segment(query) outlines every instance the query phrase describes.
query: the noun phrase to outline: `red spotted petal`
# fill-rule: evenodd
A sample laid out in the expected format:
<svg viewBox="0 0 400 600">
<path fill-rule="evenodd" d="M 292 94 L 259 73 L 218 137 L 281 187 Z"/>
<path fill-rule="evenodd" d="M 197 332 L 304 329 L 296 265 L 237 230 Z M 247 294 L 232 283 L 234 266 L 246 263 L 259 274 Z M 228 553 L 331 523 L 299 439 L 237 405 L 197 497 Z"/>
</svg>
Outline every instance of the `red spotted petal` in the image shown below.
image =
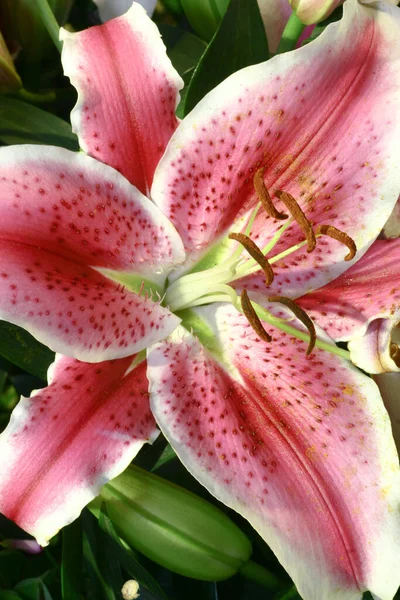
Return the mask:
<svg viewBox="0 0 400 600">
<path fill-rule="evenodd" d="M 150 188 L 154 171 L 172 134 L 178 125 L 175 110 L 183 83 L 169 60 L 157 26 L 147 17 L 143 8 L 138 3 L 134 3 L 126 14 L 103 25 L 72 34 L 62 29 L 62 38 L 64 42 L 62 57 L 64 71 L 78 91 L 78 101 L 71 115 L 73 127 L 79 138 L 81 146 L 87 153 L 120 171 L 128 180 L 144 193 Z"/>
<path fill-rule="evenodd" d="M 0 511 L 34 536 L 42 546 L 62 527 L 74 520 L 80 513 L 83 507 L 99 493 L 102 486 L 125 469 L 145 442 L 153 441 L 157 435 L 155 423 L 149 409 L 145 361 L 129 372 L 132 358 L 90 365 L 60 355 L 49 370 L 49 385 L 27 399 L 23 398 L 14 410 L 9 425 L 0 437 Z"/>
<path fill-rule="evenodd" d="M 293 579 L 302 597 L 317 600 L 361 600 L 363 590 L 370 589 L 378 598 L 392 599 L 400 580 L 397 564 L 400 548 L 400 524 L 399 515 L 400 487 L 398 459 L 390 432 L 390 424 L 375 383 L 344 360 L 318 349 L 306 358 L 306 344 L 266 325 L 273 339 L 270 344 L 261 341 L 243 316 L 226 304 L 195 310 L 203 325 L 198 325 L 197 334 L 216 337 L 210 352 L 192 335 L 180 327 L 166 340 L 157 344 L 148 353 L 151 406 L 157 422 L 188 469 L 217 498 L 246 517 L 264 538 Z"/>
<path fill-rule="evenodd" d="M 130 355 L 170 333 L 180 321 L 153 299 L 139 296 L 100 274 L 98 270 L 120 277 L 137 292 L 142 282 L 150 282 L 162 288 L 170 269 L 185 256 L 177 232 L 160 211 L 114 170 L 84 155 L 49 147 L 16 146 L 0 150 L 0 223 L 0 317 L 24 327 L 39 339 L 56 351 L 92 362 Z"/>
<path fill-rule="evenodd" d="M 181 124 L 171 140 L 156 172 L 151 195 L 179 230 L 189 255 L 188 263 L 192 263 L 200 257 L 229 230 L 240 231 L 245 223 L 238 218 L 256 205 L 253 177 L 257 169 L 265 166 L 265 183 L 271 194 L 280 189 L 293 194 L 313 224 L 329 223 L 346 232 L 356 241 L 359 257 L 377 236 L 393 208 L 400 186 L 398 164 L 400 117 L 397 109 L 400 84 L 400 35 L 400 10 L 387 4 L 368 7 L 351 0 L 345 3 L 343 20 L 328 27 L 317 40 L 293 52 L 277 56 L 267 62 L 237 72 L 206 96 Z M 276 275 L 274 293 L 296 296 L 319 287 L 340 274 L 350 265 L 343 260 L 347 250 L 337 241 L 324 238 L 319 240 L 315 251 L 309 254 L 302 248 L 274 265 Z M 283 222 L 278 223 L 260 212 L 250 235 L 261 248 Z M 274 256 L 305 238 L 295 223 L 282 238 L 273 251 Z M 284 208 L 275 197 L 278 209 Z"/>
<path fill-rule="evenodd" d="M 298 299 L 298 303 L 333 338 L 340 341 L 348 341 L 354 338 L 362 336 L 366 331 L 369 323 L 378 318 L 400 319 L 400 239 L 396 240 L 377 240 L 359 261 L 339 277 L 322 288 L 304 296 Z"/>
</svg>

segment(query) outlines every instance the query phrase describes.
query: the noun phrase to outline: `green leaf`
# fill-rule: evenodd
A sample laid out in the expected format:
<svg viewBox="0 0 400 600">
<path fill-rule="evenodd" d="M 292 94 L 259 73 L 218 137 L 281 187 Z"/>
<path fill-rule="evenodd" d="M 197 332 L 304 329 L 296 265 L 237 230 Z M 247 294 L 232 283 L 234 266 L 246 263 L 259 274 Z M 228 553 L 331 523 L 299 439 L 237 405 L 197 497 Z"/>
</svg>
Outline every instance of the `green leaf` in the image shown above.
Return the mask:
<svg viewBox="0 0 400 600">
<path fill-rule="evenodd" d="M 177 459 L 177 456 L 175 452 L 172 447 L 168 444 L 163 451 L 157 462 L 151 470 L 152 471 L 156 471 L 164 465 L 168 463 L 172 460 Z"/>
<path fill-rule="evenodd" d="M 62 530 L 62 551 L 61 578 L 62 600 L 80 600 L 82 589 L 83 567 L 82 536 L 81 524 L 80 519 L 78 519 Z"/>
<path fill-rule="evenodd" d="M 181 30 L 181 35 L 176 43 L 168 50 L 168 55 L 174 67 L 178 72 L 182 76 L 188 71 L 194 68 L 197 64 L 207 47 L 205 42 L 193 34 Z"/>
<path fill-rule="evenodd" d="M 48 367 L 54 360 L 54 353 L 45 346 L 33 338 L 28 332 L 17 326 L 0 320 L 0 355 L 7 359 L 14 364 L 20 367 L 30 373 L 45 380 Z"/>
<path fill-rule="evenodd" d="M 264 27 L 256 0 L 232 0 L 218 29 L 198 64 L 191 80 L 185 100 L 185 115 L 189 112 L 207 93 L 231 74 L 244 67 L 264 61 L 269 58 L 268 46 Z"/>
<path fill-rule="evenodd" d="M 43 588 L 43 584 L 39 578 L 30 578 L 32 579 L 27 579 L 20 582 L 15 586 L 15 589 L 20 595 L 23 600 L 42 600 L 43 594 L 42 595 Z"/>
<path fill-rule="evenodd" d="M 0 590 L 0 600 L 22 600 L 21 596 L 16 593 L 15 591 L 9 590 Z"/>
<path fill-rule="evenodd" d="M 100 556 L 102 549 L 102 545 L 100 540 L 99 531 L 97 524 L 90 513 L 86 511 L 82 515 L 83 537 L 83 551 L 89 577 L 87 583 L 88 592 L 87 597 L 94 600 L 117 600 L 117 596 L 105 578 L 100 563 Z"/>
<path fill-rule="evenodd" d="M 131 577 L 135 579 L 148 590 L 146 597 L 149 600 L 167 600 L 165 594 L 154 579 L 136 558 L 133 552 L 122 543 L 114 528 L 112 523 L 107 514 L 105 508 L 102 507 L 99 517 L 99 525 L 113 543 L 113 550 L 121 565 Z M 140 596 L 144 599 L 144 595 Z"/>
<path fill-rule="evenodd" d="M 18 580 L 20 579 L 24 564 L 24 559 L 23 554 L 13 549 L 6 549 L 0 551 L 0 587 L 4 588 L 13 587 Z"/>
<path fill-rule="evenodd" d="M 0 96 L 0 141 L 6 145 L 31 143 L 32 144 L 44 144 L 58 146 L 73 150 L 78 150 L 79 146 L 76 136 L 72 132 L 71 126 L 65 121 L 54 115 L 29 104 L 11 97 L 4 96 Z"/>
</svg>

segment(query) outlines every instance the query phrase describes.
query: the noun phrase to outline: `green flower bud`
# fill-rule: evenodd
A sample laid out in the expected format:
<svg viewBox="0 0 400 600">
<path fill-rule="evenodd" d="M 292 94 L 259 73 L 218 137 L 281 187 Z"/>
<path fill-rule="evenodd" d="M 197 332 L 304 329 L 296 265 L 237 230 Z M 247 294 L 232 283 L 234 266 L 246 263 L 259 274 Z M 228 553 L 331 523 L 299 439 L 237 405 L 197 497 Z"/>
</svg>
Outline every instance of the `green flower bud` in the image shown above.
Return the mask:
<svg viewBox="0 0 400 600">
<path fill-rule="evenodd" d="M 210 503 L 188 491 L 159 477 L 135 467 L 129 467 L 126 471 L 106 485 L 101 491 L 100 500 L 104 501 L 108 515 L 121 538 L 148 557 L 171 571 L 196 579 L 213 581 L 226 579 L 232 576 L 247 563 L 252 551 L 251 544 L 243 532 L 221 511 Z"/>
<path fill-rule="evenodd" d="M 181 5 L 190 24 L 199 37 L 207 41 L 211 39 L 219 25 L 224 15 L 229 4 L 229 0 L 202 0 L 200 3 L 199 0 L 181 0 Z"/>
</svg>

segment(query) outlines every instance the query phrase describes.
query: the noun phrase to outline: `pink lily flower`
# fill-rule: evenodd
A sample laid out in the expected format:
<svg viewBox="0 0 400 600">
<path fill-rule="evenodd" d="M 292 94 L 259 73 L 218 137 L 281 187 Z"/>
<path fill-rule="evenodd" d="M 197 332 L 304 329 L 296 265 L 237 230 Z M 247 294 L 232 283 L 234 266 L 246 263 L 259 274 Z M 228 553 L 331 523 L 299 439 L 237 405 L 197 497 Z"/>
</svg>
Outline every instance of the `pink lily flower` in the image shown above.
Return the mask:
<svg viewBox="0 0 400 600">
<path fill-rule="evenodd" d="M 298 304 L 336 341 L 348 342 L 352 363 L 371 374 L 390 372 L 400 372 L 399 328 L 400 318 L 400 239 L 394 240 L 377 240 L 360 260 L 339 277 L 322 288 L 308 294 L 299 299 Z"/>
<path fill-rule="evenodd" d="M 0 438 L 0 510 L 44 544 L 61 527 L 73 520 L 108 480 L 123 471 L 143 444 L 158 435 L 154 418 L 189 471 L 218 498 L 247 518 L 272 548 L 304 598 L 317 600 L 356 599 L 367 589 L 383 600 L 392 598 L 399 584 L 397 564 L 400 548 L 398 459 L 377 385 L 347 362 L 345 356 L 292 300 L 331 283 L 367 251 L 392 211 L 400 189 L 398 170 L 400 10 L 388 5 L 366 7 L 348 0 L 343 19 L 306 47 L 236 73 L 211 92 L 180 124 L 174 115 L 181 81 L 170 64 L 156 28 L 136 3 L 125 16 L 77 34 L 64 33 L 63 68 L 79 92 L 71 122 L 87 155 L 56 148 L 22 146 L 0 149 L 0 309 L 2 318 L 22 326 L 60 354 L 50 369 L 48 387 L 21 401 Z M 286 311 L 284 320 L 276 313 L 276 301 Z"/>
</svg>

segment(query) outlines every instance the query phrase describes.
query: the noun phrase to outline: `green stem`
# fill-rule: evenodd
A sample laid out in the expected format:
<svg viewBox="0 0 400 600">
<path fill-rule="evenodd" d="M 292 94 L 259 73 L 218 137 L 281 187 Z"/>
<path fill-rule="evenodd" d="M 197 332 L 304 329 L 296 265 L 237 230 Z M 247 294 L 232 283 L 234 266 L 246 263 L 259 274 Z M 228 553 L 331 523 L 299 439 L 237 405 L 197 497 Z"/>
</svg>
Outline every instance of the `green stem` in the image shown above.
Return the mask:
<svg viewBox="0 0 400 600">
<path fill-rule="evenodd" d="M 260 319 L 299 339 L 309 343 L 310 334 L 299 330 L 283 321 L 277 322 L 277 319 L 274 317 L 260 305 L 252 301 L 252 304 L 257 314 Z M 326 342 L 317 338 L 315 346 L 321 349 L 346 359 L 350 361 L 350 352 L 328 342 Z"/>
<path fill-rule="evenodd" d="M 62 43 L 59 39 L 59 35 L 60 27 L 47 1 L 48 0 L 36 0 L 37 7 L 41 18 L 49 34 L 60 53 L 62 48 Z"/>
<path fill-rule="evenodd" d="M 295 598 L 299 598 L 299 596 L 297 590 L 295 586 L 291 587 L 286 593 L 279 598 L 279 600 L 291 600 Z"/>
<path fill-rule="evenodd" d="M 56 99 L 56 92 L 52 91 L 44 93 L 36 93 L 28 91 L 22 88 L 17 91 L 15 95 L 22 100 L 34 104 L 42 104 L 54 102 Z"/>
<path fill-rule="evenodd" d="M 275 576 L 262 566 L 250 560 L 240 569 L 240 573 L 245 577 L 260 584 L 266 588 L 270 590 L 277 590 L 282 587 L 281 583 Z"/>
<path fill-rule="evenodd" d="M 296 47 L 297 42 L 305 27 L 305 23 L 304 25 L 297 16 L 295 12 L 293 12 L 290 17 L 287 23 L 283 32 L 281 40 L 278 47 L 277 54 L 283 53 L 292 50 Z"/>
</svg>

